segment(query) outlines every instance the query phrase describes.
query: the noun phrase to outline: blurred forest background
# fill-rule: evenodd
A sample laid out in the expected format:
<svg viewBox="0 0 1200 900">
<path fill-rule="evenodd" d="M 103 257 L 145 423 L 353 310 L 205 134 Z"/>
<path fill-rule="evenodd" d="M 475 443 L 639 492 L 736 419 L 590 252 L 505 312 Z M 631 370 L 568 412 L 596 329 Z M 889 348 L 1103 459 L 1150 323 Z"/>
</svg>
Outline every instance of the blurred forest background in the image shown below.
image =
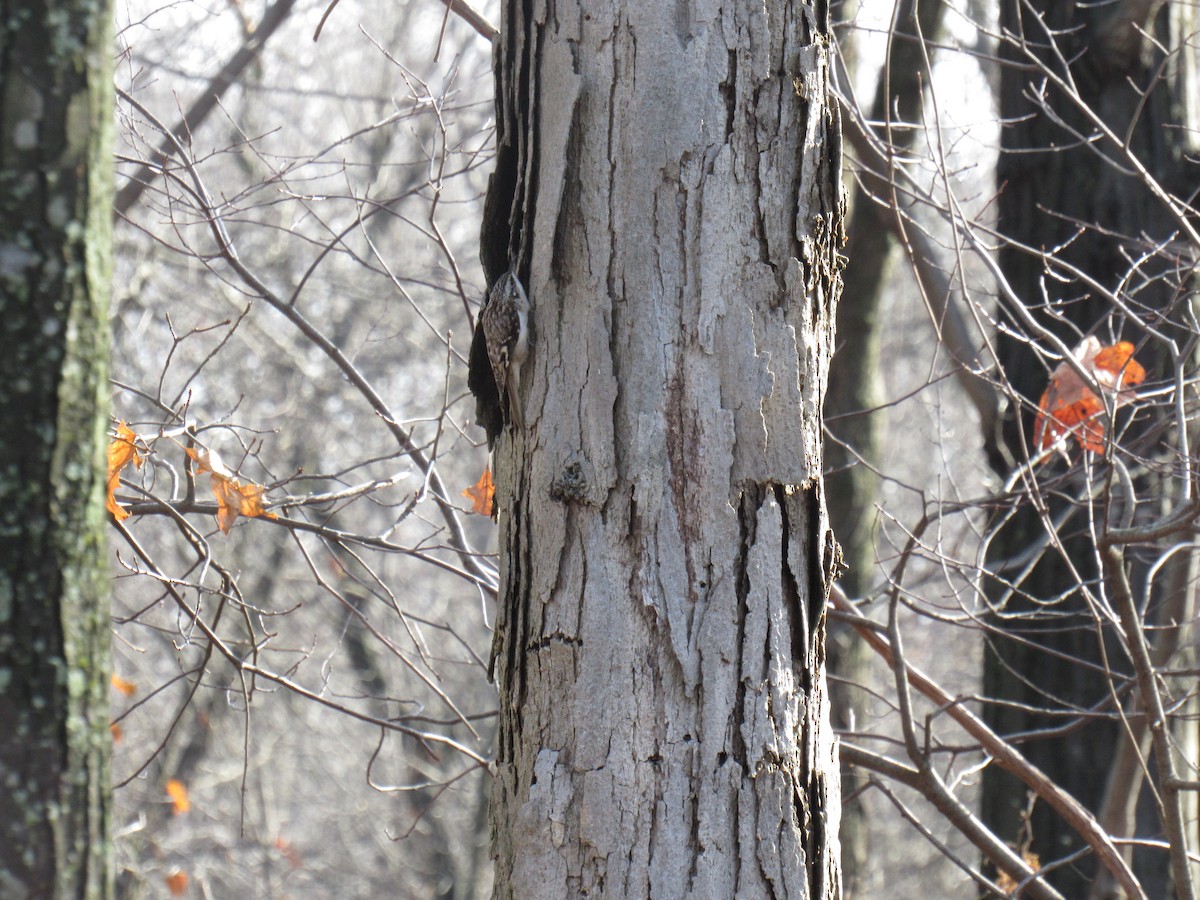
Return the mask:
<svg viewBox="0 0 1200 900">
<path fill-rule="evenodd" d="M 114 537 L 115 670 L 128 694 L 115 694 L 118 854 L 129 896 L 161 896 L 168 876 L 184 872 L 198 896 L 473 897 L 488 892 L 486 780 L 477 766 L 488 751 L 496 700 L 488 679 L 492 523 L 459 494 L 479 478 L 487 459 L 464 386 L 470 319 L 483 291 L 477 256 L 480 210 L 492 139 L 490 45 L 439 5 L 345 2 L 336 7 L 317 42 L 312 40 L 326 3 L 119 3 L 119 110 L 117 271 L 114 304 L 114 413 L 147 444 L 144 465 L 127 467 L 129 517 Z M 239 518 L 227 535 L 217 528 L 212 476 L 189 463 L 188 448 L 215 453 L 243 484 L 263 484 L 275 520 Z M 179 125 L 228 82 L 202 120 Z M 275 304 L 252 300 L 258 282 L 274 294 Z M 184 499 L 192 508 L 164 508 L 157 497 Z M 186 814 L 165 791 L 186 790 Z"/>
<path fill-rule="evenodd" d="M 457 15 L 438 2 L 118 0 L 118 173 L 113 408 L 143 460 L 123 467 L 113 554 L 115 832 L 123 896 L 477 898 L 491 893 L 486 798 L 496 696 L 488 677 L 495 580 L 494 525 L 463 492 L 479 480 L 488 456 L 464 380 L 474 316 L 484 291 L 477 244 L 493 141 L 491 38 L 500 10 L 494 0 Z M 1148 4 L 1121 34 L 1137 59 L 1110 75 L 1134 97 L 1125 132 L 1096 139 L 1112 110 L 1092 104 L 1082 83 L 1054 81 L 1088 52 L 1065 45 L 1094 26 L 1053 20 L 1074 4 L 1044 2 L 1048 25 L 1020 34 L 990 3 L 896 1 L 837 8 L 851 240 L 828 417 L 829 505 L 850 566 L 830 639 L 844 743 L 861 750 L 846 773 L 845 864 L 849 893 L 861 897 L 962 897 L 990 891 L 969 826 L 948 811 L 944 789 L 1036 866 L 1058 859 L 1093 886 L 1102 882 L 1077 839 L 1037 846 L 1044 800 L 987 801 L 981 789 L 995 753 L 958 729 L 950 708 L 1023 710 L 1050 720 L 991 726 L 1023 748 L 1040 728 L 1050 756 L 1073 757 L 1052 741 L 1102 719 L 1129 741 L 1133 769 L 1162 782 L 1139 718 L 1146 686 L 1122 653 L 1147 632 L 1173 724 L 1180 781 L 1195 782 L 1192 518 L 1141 540 L 1138 575 L 1151 590 L 1167 561 L 1187 562 L 1168 598 L 1139 600 L 1143 620 L 1132 632 L 1108 598 L 1098 536 L 1116 521 L 1127 529 L 1190 509 L 1194 326 L 1189 288 L 1195 256 L 1190 190 L 1158 178 L 1133 135 L 1157 87 L 1171 91 L 1171 160 L 1193 179 L 1196 38 L 1191 4 Z M 1014 199 L 1066 227 L 1048 240 L 1010 219 L 1004 184 L 1036 185 L 1034 175 L 1014 175 L 1004 135 L 1035 116 L 1015 104 L 1041 104 L 1040 115 L 1079 140 L 1019 139 L 1087 152 L 1142 190 L 1128 205 L 1168 209 L 1165 228 L 1041 206 L 1048 193 Z M 1075 431 L 1041 445 L 1031 427 L 1040 392 L 1088 334 L 1108 345 L 1131 340 L 1150 374 L 1136 404 L 1094 382 L 1112 437 L 1117 403 L 1138 407 L 1118 420 L 1130 455 L 1083 450 Z M 1042 686 L 1016 701 L 984 664 L 1013 628 L 1037 648 L 1046 620 L 1055 634 L 1081 635 L 1089 650 L 1041 649 L 1067 666 L 1088 699 Z M 1166 891 L 1169 800 L 1156 796 L 1138 820 L 1105 819 L 1109 835 L 1160 842 L 1137 871 Z M 905 699 L 908 675 L 867 646 L 863 631 L 886 635 L 896 653 L 939 685 L 951 702 Z M 1070 253 L 1097 235 L 1111 239 L 1109 271 L 1086 270 Z M 1067 587 L 1032 587 L 1046 560 L 1080 560 Z M 1104 176 L 1070 182 L 1070 161 L 1058 177 L 1070 195 L 1103 196 Z M 1016 515 L 1038 511 L 1013 548 L 994 552 Z M 1092 611 L 1081 626 L 1054 605 L 1075 599 Z M 1136 806 L 1141 780 L 1122 774 L 1124 799 Z M 1079 775 L 1104 786 L 1115 762 Z M 1033 260 L 1037 272 L 1021 284 L 1014 258 Z M 1004 833 L 1013 802 L 1024 811 L 1012 835 Z M 1184 810 L 1192 851 L 1197 848 L 1195 813 Z"/>
</svg>

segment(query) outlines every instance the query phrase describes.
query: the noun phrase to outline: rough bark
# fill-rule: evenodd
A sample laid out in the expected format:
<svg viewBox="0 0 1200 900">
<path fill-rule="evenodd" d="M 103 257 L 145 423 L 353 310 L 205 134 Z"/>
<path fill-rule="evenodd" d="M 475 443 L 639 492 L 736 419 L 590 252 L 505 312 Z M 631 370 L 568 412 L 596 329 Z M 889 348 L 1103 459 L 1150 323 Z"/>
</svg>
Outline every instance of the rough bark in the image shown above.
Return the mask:
<svg viewBox="0 0 1200 900">
<path fill-rule="evenodd" d="M 1057 254 L 1111 289 L 1117 290 L 1138 240 L 1160 241 L 1177 230 L 1164 208 L 1119 159 L 1119 150 L 1108 143 L 1082 144 L 1067 129 L 1089 136 L 1096 130 L 1079 109 L 1051 87 L 1046 97 L 1057 113 L 1049 117 L 1030 100 L 1041 77 L 1029 70 L 1030 56 L 1009 45 L 1001 78 L 1002 152 L 999 169 L 999 230 L 1032 248 L 1060 248 Z M 1165 47 L 1181 46 L 1166 14 L 1153 18 L 1158 4 L 1116 3 L 1093 7 L 1064 0 L 1044 0 L 1023 6 L 1010 0 L 1003 5 L 1002 29 L 1025 37 L 1027 50 L 1054 71 L 1063 72 L 1066 60 L 1082 99 L 1121 135 L 1129 134 L 1131 148 L 1163 186 L 1189 196 L 1182 144 L 1190 139 L 1179 118 L 1181 85 L 1137 27 L 1144 26 Z M 1061 533 L 1063 553 L 1048 552 L 1023 579 L 1005 614 L 1043 613 L 1003 627 L 1020 640 L 992 639 L 985 668 L 985 694 L 1016 705 L 988 706 L 987 722 L 1001 734 L 1020 734 L 1066 724 L 1065 718 L 1035 714 L 1034 708 L 1104 709 L 1111 693 L 1103 673 L 1104 655 L 1120 674 L 1129 674 L 1129 662 L 1111 630 L 1099 623 L 1082 598 L 1079 581 L 1094 584 L 1099 577 L 1094 546 L 1083 517 L 1077 516 Z M 1027 758 L 1098 814 L 1122 730 L 1111 718 L 1089 717 L 1066 736 L 1022 743 Z M 1047 278 L 1041 258 L 1011 245 L 1001 250 L 1000 262 L 1008 282 L 1044 325 L 1072 346 L 1114 312 L 1105 300 L 1078 284 Z M 1047 369 L 1027 342 L 1005 333 L 998 340 L 1005 377 L 1028 403 L 1023 413 L 1024 441 L 1033 434 L 1030 410 L 1046 383 Z M 1024 790 L 1001 772 L 989 768 L 984 777 L 983 814 L 989 825 L 1007 840 L 1018 842 L 1029 801 Z M 1014 575 L 997 561 L 1017 557 L 1045 534 L 1038 514 L 1029 508 L 1009 522 L 992 547 L 990 570 L 1005 579 Z M 1035 805 L 1029 827 L 1033 849 L 1046 864 L 1079 848 L 1078 837 L 1043 805 Z M 1067 896 L 1087 896 L 1095 861 L 1085 859 L 1056 871 L 1049 880 Z M 1167 854 L 1155 852 L 1142 857 L 1136 870 L 1150 896 L 1167 896 Z M 1165 304 L 1170 288 L 1151 284 L 1138 291 L 1138 302 L 1151 308 Z M 1153 342 L 1138 352 L 1156 378 L 1166 374 Z M 1008 420 L 1007 451 L 1022 459 L 1016 415 Z M 1002 472 L 1011 465 L 997 445 L 991 463 Z M 1137 341 L 1143 336 L 1132 322 L 1123 322 L 1125 339 Z M 1045 289 L 1056 306 L 1053 314 L 1041 305 Z M 1056 518 L 1064 507 L 1052 499 L 1049 517 Z M 1051 29 L 1058 47 L 1049 48 Z M 1005 591 L 997 581 L 995 596 Z"/>
<path fill-rule="evenodd" d="M 63 0 L 50 3 L 4 2 L 0 29 L 3 101 L 0 147 L 0 272 L 3 294 L 0 340 L 0 414 L 7 436 L 0 446 L 0 724 L 0 896 L 7 898 L 110 897 L 108 680 L 109 620 L 103 559 L 105 430 L 107 423 L 107 300 L 110 276 L 112 177 L 112 11 L 109 3 Z"/>
<path fill-rule="evenodd" d="M 497 63 L 498 155 L 486 213 L 483 256 L 490 281 L 513 261 L 531 297 L 534 343 L 523 388 L 526 431 L 506 430 L 496 445 L 502 580 L 495 652 L 501 707 L 492 817 L 497 897 L 573 896 L 837 897 L 839 781 L 824 673 L 825 600 L 836 553 L 824 510 L 820 413 L 831 346 L 842 228 L 839 123 L 828 96 L 828 26 L 823 9 L 799 3 L 610 3 L 505 4 Z"/>
</svg>

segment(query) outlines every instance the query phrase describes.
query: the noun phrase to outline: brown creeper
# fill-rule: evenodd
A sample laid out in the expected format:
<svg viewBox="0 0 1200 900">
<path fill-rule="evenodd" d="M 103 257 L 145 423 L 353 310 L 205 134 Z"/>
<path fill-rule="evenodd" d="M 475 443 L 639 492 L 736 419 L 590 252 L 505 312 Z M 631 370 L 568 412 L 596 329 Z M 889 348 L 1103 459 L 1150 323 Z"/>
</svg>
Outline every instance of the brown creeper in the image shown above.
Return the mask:
<svg viewBox="0 0 1200 900">
<path fill-rule="evenodd" d="M 520 369 L 528 354 L 529 338 L 529 303 L 525 291 L 514 273 L 510 271 L 502 275 L 492 286 L 480 314 L 479 326 L 483 334 L 501 408 L 505 407 L 505 394 L 507 398 L 508 419 L 518 430 L 524 427 L 519 397 Z"/>
</svg>

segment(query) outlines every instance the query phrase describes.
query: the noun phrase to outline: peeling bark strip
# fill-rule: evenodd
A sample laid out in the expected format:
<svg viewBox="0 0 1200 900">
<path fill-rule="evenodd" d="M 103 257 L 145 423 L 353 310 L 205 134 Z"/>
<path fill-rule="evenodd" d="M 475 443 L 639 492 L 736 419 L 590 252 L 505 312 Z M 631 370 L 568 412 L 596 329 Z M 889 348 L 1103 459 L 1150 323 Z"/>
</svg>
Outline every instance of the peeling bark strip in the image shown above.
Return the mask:
<svg viewBox="0 0 1200 900">
<path fill-rule="evenodd" d="M 108 402 L 108 297 L 111 275 L 113 84 L 112 8 L 108 2 L 63 0 L 4 4 L 0 23 L 0 82 L 3 86 L 0 144 L 0 406 L 6 439 L 0 442 L 0 792 L 0 896 L 6 898 L 100 898 L 112 895 L 108 705 L 110 620 L 104 562 L 104 455 Z"/>
<path fill-rule="evenodd" d="M 489 275 L 514 263 L 529 293 L 534 341 L 523 375 L 524 433 L 505 432 L 496 447 L 503 573 L 494 662 L 502 706 L 492 813 L 497 897 L 834 897 L 839 894 L 837 769 L 824 672 L 824 609 L 834 552 L 823 505 L 821 415 L 832 336 L 843 227 L 839 124 L 828 97 L 827 10 L 794 2 L 558 3 L 506 0 L 497 57 L 498 154 L 484 222 L 483 259 Z"/>
</svg>

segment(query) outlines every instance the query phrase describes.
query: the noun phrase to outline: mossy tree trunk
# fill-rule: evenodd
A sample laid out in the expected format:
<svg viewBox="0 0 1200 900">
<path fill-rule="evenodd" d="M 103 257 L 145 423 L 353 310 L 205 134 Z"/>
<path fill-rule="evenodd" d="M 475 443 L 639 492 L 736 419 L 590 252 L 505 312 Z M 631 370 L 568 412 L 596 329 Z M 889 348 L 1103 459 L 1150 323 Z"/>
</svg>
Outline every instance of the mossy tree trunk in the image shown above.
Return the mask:
<svg viewBox="0 0 1200 900">
<path fill-rule="evenodd" d="M 838 773 L 825 678 L 825 604 L 836 557 L 823 497 L 821 410 L 832 343 L 843 228 L 839 119 L 828 93 L 828 25 L 823 4 L 785 2 L 524 4 L 505 2 L 498 58 L 498 156 L 486 213 L 483 254 L 489 282 L 512 265 L 530 292 L 534 343 L 524 377 L 525 432 L 505 431 L 496 446 L 502 580 L 495 655 L 501 706 L 492 823 L 497 897 L 834 897 L 840 894 Z"/>
<path fill-rule="evenodd" d="M 0 813 L 0 896 L 7 898 L 103 898 L 112 894 L 108 705 L 109 645 L 108 585 L 104 572 L 104 454 L 108 404 L 107 315 L 111 268 L 113 85 L 112 8 L 99 0 L 7 1 L 0 22 L 3 105 L 0 145 L 0 279 L 3 298 L 0 328 L 0 416 L 6 432 L 0 447 Z"/>
</svg>

